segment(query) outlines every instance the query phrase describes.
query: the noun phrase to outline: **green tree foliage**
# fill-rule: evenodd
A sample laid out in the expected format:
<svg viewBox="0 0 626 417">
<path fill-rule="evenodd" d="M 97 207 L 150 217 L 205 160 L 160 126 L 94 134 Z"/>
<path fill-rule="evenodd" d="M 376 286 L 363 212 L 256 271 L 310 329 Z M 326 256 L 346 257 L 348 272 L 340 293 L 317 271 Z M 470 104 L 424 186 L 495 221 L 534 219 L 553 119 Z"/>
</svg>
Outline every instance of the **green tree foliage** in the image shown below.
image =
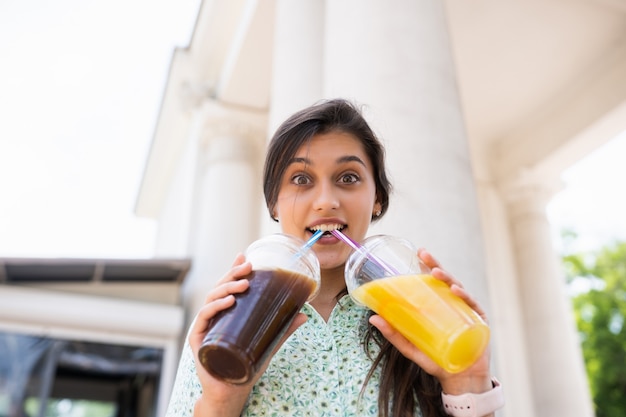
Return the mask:
<svg viewBox="0 0 626 417">
<path fill-rule="evenodd" d="M 49 417 L 113 417 L 118 415 L 116 404 L 112 402 L 107 402 L 84 400 L 77 400 L 51 398 L 47 400 L 44 416 Z M 39 416 L 40 398 L 32 397 L 25 400 L 25 408 L 27 416 Z"/>
<path fill-rule="evenodd" d="M 618 242 L 605 247 L 593 254 L 582 253 L 566 255 L 563 259 L 570 288 L 576 291 L 572 300 L 578 329 L 580 333 L 583 353 L 597 417 L 613 417 L 624 416 L 626 406 L 626 242 Z"/>
</svg>

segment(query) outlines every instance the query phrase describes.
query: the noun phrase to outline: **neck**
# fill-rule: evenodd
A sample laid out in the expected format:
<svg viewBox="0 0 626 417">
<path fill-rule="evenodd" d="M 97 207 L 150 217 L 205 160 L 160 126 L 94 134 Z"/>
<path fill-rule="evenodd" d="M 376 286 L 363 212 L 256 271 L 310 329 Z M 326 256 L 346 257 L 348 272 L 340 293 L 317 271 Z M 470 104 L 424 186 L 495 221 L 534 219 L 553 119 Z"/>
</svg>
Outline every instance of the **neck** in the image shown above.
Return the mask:
<svg viewBox="0 0 626 417">
<path fill-rule="evenodd" d="M 327 321 L 333 309 L 337 303 L 337 295 L 341 293 L 345 288 L 344 269 L 343 265 L 340 267 L 321 271 L 321 282 L 320 289 L 317 296 L 310 302 L 311 306 Z"/>
</svg>

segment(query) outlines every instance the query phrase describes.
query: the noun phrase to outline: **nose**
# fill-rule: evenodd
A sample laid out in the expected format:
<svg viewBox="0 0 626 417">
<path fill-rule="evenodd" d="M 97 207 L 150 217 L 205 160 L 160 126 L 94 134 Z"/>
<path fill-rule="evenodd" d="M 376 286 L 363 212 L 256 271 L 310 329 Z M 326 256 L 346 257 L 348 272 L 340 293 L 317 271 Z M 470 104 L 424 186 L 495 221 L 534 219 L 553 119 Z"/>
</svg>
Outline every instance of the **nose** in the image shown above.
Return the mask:
<svg viewBox="0 0 626 417">
<path fill-rule="evenodd" d="M 327 182 L 324 182 L 320 184 L 319 183 L 316 191 L 314 203 L 314 209 L 317 211 L 324 211 L 337 209 L 339 206 L 339 197 L 337 191 L 333 185 Z"/>
</svg>

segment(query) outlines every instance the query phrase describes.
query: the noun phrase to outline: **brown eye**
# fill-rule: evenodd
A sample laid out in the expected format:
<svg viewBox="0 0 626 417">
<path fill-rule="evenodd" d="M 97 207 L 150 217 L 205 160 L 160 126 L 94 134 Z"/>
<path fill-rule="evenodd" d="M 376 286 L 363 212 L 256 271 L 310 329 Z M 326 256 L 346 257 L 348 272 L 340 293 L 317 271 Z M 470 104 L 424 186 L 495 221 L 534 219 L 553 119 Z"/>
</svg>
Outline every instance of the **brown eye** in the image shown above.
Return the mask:
<svg viewBox="0 0 626 417">
<path fill-rule="evenodd" d="M 359 181 L 359 177 L 355 174 L 349 173 L 351 174 L 345 174 L 340 177 L 339 182 L 343 184 L 350 184 L 355 183 Z"/>
<path fill-rule="evenodd" d="M 310 179 L 306 176 L 302 174 L 299 174 L 292 177 L 291 182 L 296 185 L 307 185 L 311 183 Z"/>
</svg>

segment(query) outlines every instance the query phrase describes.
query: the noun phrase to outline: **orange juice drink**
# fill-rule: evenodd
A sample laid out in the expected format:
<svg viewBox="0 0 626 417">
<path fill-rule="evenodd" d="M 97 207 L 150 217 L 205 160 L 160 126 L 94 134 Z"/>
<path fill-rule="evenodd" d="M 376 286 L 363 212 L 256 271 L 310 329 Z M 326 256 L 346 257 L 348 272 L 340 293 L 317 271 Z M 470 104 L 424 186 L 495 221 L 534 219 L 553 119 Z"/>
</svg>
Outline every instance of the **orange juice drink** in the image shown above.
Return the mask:
<svg viewBox="0 0 626 417">
<path fill-rule="evenodd" d="M 447 284 L 430 275 L 422 274 L 410 274 L 377 279 L 360 285 L 351 292 L 351 296 L 358 302 L 365 305 L 381 316 L 406 338 L 419 348 L 441 367 L 452 373 L 461 372 L 475 362 L 482 354 L 488 343 L 490 335 L 489 328 L 475 311 L 470 308 L 461 298 L 453 294 Z"/>
</svg>

